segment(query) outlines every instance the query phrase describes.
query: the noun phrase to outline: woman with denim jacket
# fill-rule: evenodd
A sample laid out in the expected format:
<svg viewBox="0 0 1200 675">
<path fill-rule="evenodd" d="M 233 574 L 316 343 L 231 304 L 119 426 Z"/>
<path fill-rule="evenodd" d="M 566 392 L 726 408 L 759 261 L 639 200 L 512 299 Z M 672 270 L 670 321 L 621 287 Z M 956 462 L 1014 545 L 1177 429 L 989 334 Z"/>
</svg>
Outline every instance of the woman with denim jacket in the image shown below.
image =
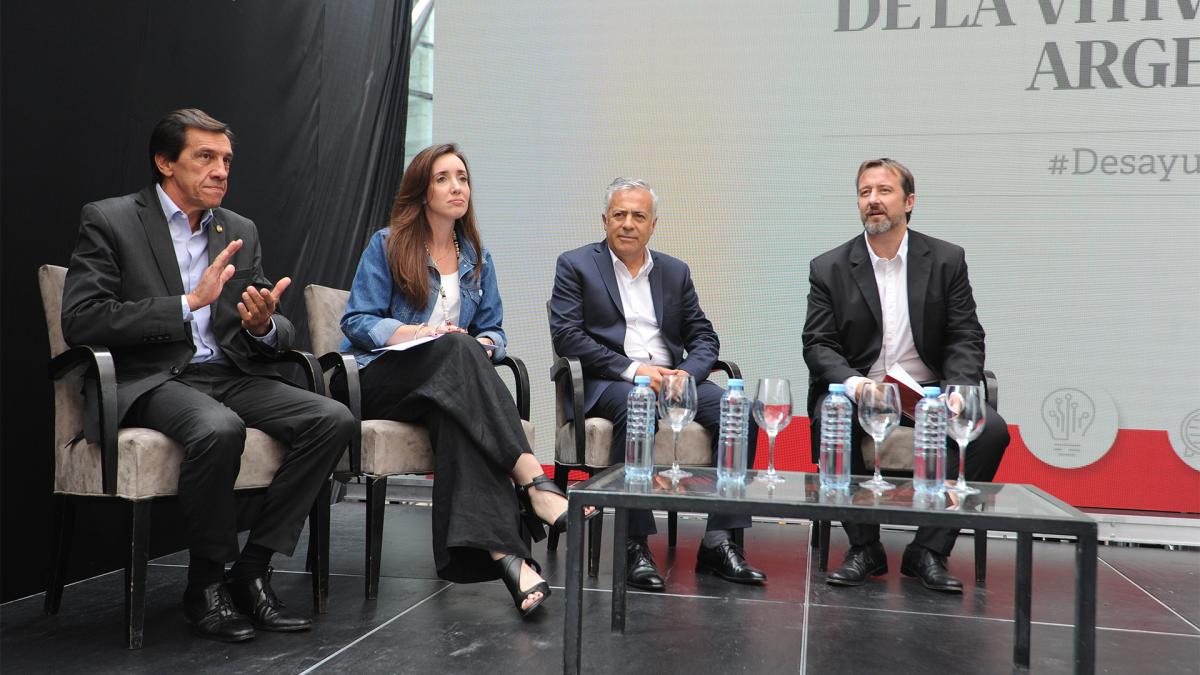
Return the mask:
<svg viewBox="0 0 1200 675">
<path fill-rule="evenodd" d="M 492 258 L 482 246 L 470 198 L 469 173 L 464 155 L 452 144 L 427 147 L 414 158 L 401 180 L 388 227 L 374 233 L 360 260 L 341 327 L 347 338 L 341 350 L 353 353 L 359 365 L 364 418 L 419 423 L 428 430 L 435 457 L 432 522 L 435 563 L 440 577 L 459 583 L 503 579 L 523 617 L 538 607 L 551 592 L 521 535 L 522 520 L 537 540 L 544 536 L 543 521 L 561 529 L 565 526 L 566 501 L 560 489 L 546 477 L 530 448 L 511 395 L 489 360 L 502 360 L 507 339 L 502 326 L 502 307 Z M 404 351 L 372 352 L 377 348 L 437 336 L 435 340 Z M 332 383 L 335 394 L 346 389 L 343 378 Z"/>
</svg>

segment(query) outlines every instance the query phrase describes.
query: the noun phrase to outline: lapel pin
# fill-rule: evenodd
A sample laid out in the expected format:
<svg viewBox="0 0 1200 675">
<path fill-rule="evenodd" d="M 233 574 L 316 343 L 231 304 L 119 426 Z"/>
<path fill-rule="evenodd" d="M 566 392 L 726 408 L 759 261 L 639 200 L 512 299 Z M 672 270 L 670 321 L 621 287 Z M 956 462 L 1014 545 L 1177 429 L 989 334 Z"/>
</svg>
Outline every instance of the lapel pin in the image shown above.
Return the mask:
<svg viewBox="0 0 1200 675">
<path fill-rule="evenodd" d="M 215 227 L 216 232 L 218 233 L 222 233 L 223 231 L 223 227 L 219 224 L 218 223 Z"/>
</svg>

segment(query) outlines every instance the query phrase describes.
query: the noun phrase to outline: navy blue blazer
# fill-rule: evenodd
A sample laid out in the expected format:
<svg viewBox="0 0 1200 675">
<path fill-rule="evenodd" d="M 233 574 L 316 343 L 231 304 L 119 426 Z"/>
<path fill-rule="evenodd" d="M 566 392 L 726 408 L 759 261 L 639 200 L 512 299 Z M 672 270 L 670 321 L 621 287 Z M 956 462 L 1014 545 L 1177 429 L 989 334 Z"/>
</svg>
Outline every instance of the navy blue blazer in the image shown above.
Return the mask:
<svg viewBox="0 0 1200 675">
<path fill-rule="evenodd" d="M 606 242 L 601 241 L 564 253 L 558 258 L 555 281 L 550 303 L 550 329 L 555 352 L 560 356 L 577 357 L 581 363 L 585 379 L 583 411 L 589 410 L 608 386 L 617 381 L 633 361 L 624 352 L 626 324 L 611 255 Z M 719 338 L 700 306 L 688 265 L 677 258 L 650 250 L 654 264 L 649 276 L 654 309 L 662 337 L 669 351 L 673 367 L 689 372 L 698 384 L 707 379 L 719 356 Z"/>
</svg>

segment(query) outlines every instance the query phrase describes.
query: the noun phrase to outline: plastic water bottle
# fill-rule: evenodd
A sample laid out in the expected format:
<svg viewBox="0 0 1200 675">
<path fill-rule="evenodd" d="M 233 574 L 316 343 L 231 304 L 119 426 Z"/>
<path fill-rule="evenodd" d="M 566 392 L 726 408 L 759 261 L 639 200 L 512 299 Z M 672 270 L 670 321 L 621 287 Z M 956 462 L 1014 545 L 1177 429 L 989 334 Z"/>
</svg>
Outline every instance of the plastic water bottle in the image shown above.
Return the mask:
<svg viewBox="0 0 1200 675">
<path fill-rule="evenodd" d="M 945 403 L 940 399 L 940 388 L 935 386 L 923 388 L 923 397 L 915 406 L 915 421 L 913 434 L 914 450 L 913 464 L 914 474 L 914 491 L 923 494 L 937 494 L 945 492 L 946 462 L 946 429 L 947 411 Z"/>
<path fill-rule="evenodd" d="M 626 440 L 625 463 L 626 479 L 632 481 L 650 481 L 653 471 L 653 444 L 655 433 L 656 407 L 656 395 L 650 387 L 650 378 L 646 376 L 636 376 L 634 380 L 635 387 L 630 393 L 627 400 Z"/>
<path fill-rule="evenodd" d="M 819 464 L 819 475 L 821 487 L 825 489 L 843 490 L 849 488 L 850 482 L 851 444 L 851 435 L 853 420 L 852 404 L 845 394 L 845 385 L 840 383 L 831 383 L 821 408 L 821 426 Z"/>
<path fill-rule="evenodd" d="M 744 384 L 743 379 L 728 379 L 728 389 L 720 403 L 720 420 L 716 459 L 717 474 L 718 482 L 744 482 L 747 470 L 748 446 L 748 425 L 751 412 L 751 403 L 744 393 Z"/>
</svg>

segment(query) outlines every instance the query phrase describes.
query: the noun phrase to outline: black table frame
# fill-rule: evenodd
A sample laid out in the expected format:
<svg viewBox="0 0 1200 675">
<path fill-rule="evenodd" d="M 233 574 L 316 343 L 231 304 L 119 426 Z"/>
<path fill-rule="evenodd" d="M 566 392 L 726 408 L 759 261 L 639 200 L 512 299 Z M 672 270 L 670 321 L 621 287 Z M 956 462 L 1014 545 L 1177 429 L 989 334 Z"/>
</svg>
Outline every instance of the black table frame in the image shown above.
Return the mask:
<svg viewBox="0 0 1200 675">
<path fill-rule="evenodd" d="M 624 472 L 624 464 L 617 464 L 569 491 L 563 662 L 563 673 L 580 673 L 582 652 L 583 536 L 583 507 L 588 506 L 615 508 L 613 559 L 611 631 L 624 633 L 626 610 L 626 547 L 618 543 L 627 538 L 629 509 L 649 509 L 795 518 L 801 519 L 870 522 L 905 525 L 984 529 L 1017 532 L 1015 603 L 1014 666 L 1028 668 L 1030 661 L 1030 643 L 1032 580 L 1032 534 L 1075 536 L 1076 581 L 1075 592 L 1074 672 L 1090 675 L 1095 672 L 1095 632 L 1097 564 L 1097 522 L 1071 506 L 1031 485 L 1005 485 L 1023 489 L 1062 510 L 1064 517 L 1025 516 L 993 512 L 900 509 L 851 504 L 724 500 L 711 496 L 663 493 L 633 493 L 602 490 L 592 487 L 614 472 Z M 803 481 L 806 474 L 784 472 L 789 481 Z M 699 477 L 714 473 L 713 469 L 689 468 Z"/>
</svg>

